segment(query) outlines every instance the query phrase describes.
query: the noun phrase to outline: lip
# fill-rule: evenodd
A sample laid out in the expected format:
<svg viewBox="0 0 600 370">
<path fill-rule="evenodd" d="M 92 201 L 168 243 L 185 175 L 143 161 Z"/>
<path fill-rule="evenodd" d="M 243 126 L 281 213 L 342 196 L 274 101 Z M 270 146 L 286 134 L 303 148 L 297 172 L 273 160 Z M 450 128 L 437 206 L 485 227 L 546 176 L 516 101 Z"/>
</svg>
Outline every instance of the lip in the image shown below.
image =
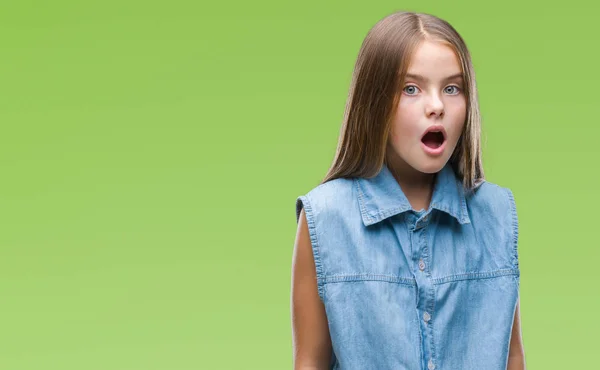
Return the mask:
<svg viewBox="0 0 600 370">
<path fill-rule="evenodd" d="M 438 155 L 442 154 L 445 148 L 447 140 L 447 135 L 445 130 L 443 126 L 441 125 L 433 125 L 427 128 L 427 129 L 423 134 L 421 138 L 421 145 L 426 153 L 433 155 Z M 444 138 L 444 140 L 441 146 L 437 148 L 431 148 L 425 145 L 422 141 L 423 137 L 430 132 L 441 132 Z"/>
</svg>

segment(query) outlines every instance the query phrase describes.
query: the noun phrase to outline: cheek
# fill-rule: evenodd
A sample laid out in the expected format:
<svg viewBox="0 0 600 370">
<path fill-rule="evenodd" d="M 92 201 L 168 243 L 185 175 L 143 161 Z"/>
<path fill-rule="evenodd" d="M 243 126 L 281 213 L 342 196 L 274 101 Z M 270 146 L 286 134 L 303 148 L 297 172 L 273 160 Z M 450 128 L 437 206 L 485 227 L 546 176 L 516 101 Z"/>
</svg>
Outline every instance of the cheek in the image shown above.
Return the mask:
<svg viewBox="0 0 600 370">
<path fill-rule="evenodd" d="M 399 122 L 399 118 L 397 115 L 394 120 L 390 129 L 390 142 L 396 145 L 401 142 L 402 137 L 403 136 L 399 134 L 404 131 L 403 130 L 402 126 Z"/>
<path fill-rule="evenodd" d="M 461 117 L 464 119 L 466 116 L 466 103 L 463 99 L 459 104 L 456 104 L 455 109 L 455 114 L 457 117 Z"/>
<path fill-rule="evenodd" d="M 449 123 L 453 132 L 457 135 L 460 135 L 464 126 L 466 119 L 466 104 L 459 104 L 452 108 L 452 110 L 448 112 L 450 117 L 452 117 Z"/>
<path fill-rule="evenodd" d="M 415 122 L 420 117 L 422 113 L 422 109 L 415 99 L 401 99 L 400 103 L 399 103 L 396 117 L 398 121 L 406 123 Z"/>
<path fill-rule="evenodd" d="M 392 138 L 395 142 L 411 140 L 414 136 L 419 134 L 420 126 L 419 127 L 420 111 L 415 104 L 400 103 L 393 122 L 391 134 Z"/>
</svg>

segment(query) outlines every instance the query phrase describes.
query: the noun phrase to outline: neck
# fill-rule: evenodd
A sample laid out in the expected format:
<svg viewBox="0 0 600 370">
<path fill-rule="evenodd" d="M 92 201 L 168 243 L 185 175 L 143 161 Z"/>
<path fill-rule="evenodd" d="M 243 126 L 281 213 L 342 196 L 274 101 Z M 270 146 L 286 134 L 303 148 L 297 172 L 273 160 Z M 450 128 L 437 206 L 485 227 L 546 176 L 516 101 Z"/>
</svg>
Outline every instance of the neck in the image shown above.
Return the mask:
<svg viewBox="0 0 600 370">
<path fill-rule="evenodd" d="M 403 161 L 396 161 L 392 163 L 388 163 L 388 167 L 414 210 L 428 209 L 431 200 L 436 173 L 432 174 L 423 173 L 415 169 L 405 162 Z"/>
</svg>

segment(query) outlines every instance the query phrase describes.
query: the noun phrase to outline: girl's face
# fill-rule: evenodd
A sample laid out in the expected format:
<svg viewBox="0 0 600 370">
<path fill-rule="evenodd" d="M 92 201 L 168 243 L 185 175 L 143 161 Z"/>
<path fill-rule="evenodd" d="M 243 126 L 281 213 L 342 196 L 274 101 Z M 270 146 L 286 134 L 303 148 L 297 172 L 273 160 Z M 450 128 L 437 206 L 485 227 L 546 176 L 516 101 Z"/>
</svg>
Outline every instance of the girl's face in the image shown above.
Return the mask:
<svg viewBox="0 0 600 370">
<path fill-rule="evenodd" d="M 412 58 L 407 71 L 407 75 L 401 90 L 401 96 L 391 126 L 390 138 L 388 142 L 388 153 L 394 166 L 412 168 L 422 173 L 432 174 L 442 169 L 452 155 L 462 132 L 466 117 L 466 99 L 463 89 L 460 61 L 451 47 L 430 41 L 424 41 L 418 48 Z M 429 128 L 439 132 L 425 135 Z"/>
</svg>

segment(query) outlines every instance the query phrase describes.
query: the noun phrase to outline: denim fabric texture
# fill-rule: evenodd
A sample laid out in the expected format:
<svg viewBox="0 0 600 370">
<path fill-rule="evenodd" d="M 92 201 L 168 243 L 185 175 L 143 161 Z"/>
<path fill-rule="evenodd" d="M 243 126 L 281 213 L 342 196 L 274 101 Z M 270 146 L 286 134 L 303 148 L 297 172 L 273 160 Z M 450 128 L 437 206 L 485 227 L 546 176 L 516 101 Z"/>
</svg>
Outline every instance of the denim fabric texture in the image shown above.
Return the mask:
<svg viewBox="0 0 600 370">
<path fill-rule="evenodd" d="M 447 164 L 436 176 L 431 203 L 427 210 L 414 210 L 386 165 L 374 178 L 336 179 L 320 185 L 296 199 L 296 221 L 303 207 L 305 211 L 317 275 L 318 294 L 325 307 L 333 348 L 330 369 L 359 370 L 506 370 L 513 319 L 519 294 L 518 225 L 515 201 L 511 190 L 484 180 L 472 193 L 466 193 L 451 166 Z"/>
</svg>

